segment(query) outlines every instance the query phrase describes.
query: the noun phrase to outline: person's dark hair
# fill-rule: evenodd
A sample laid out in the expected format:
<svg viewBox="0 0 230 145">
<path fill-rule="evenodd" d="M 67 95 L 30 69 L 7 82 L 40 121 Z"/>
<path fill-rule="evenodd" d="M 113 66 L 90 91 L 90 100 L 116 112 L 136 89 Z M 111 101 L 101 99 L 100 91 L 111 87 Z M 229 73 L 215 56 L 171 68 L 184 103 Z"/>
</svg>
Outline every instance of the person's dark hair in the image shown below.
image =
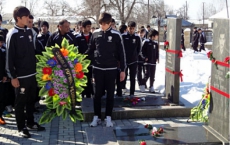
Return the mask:
<svg viewBox="0 0 230 145">
<path fill-rule="evenodd" d="M 3 42 L 4 42 L 4 36 L 2 35 L 0 35 L 0 41 Z"/>
<path fill-rule="evenodd" d="M 147 25 L 147 28 L 150 28 L 150 25 Z"/>
<path fill-rule="evenodd" d="M 2 17 L 0 13 L 0 21 L 2 21 Z"/>
<path fill-rule="evenodd" d="M 128 27 L 136 27 L 136 23 L 133 21 L 129 21 L 128 23 Z"/>
<path fill-rule="evenodd" d="M 124 32 L 127 28 L 127 26 L 125 25 L 120 25 L 119 29 L 120 33 L 124 33 Z"/>
<path fill-rule="evenodd" d="M 84 27 L 84 28 L 88 25 L 92 25 L 92 24 L 90 20 L 83 20 L 82 23 L 82 27 Z"/>
<path fill-rule="evenodd" d="M 164 27 L 166 28 L 167 26 L 165 23 Z"/>
<path fill-rule="evenodd" d="M 144 29 L 146 27 L 142 26 L 141 25 L 141 29 Z"/>
<path fill-rule="evenodd" d="M 147 31 L 143 28 L 142 28 L 139 33 L 143 33 Z"/>
<path fill-rule="evenodd" d="M 115 19 L 112 18 L 111 22 L 114 23 L 115 23 Z"/>
<path fill-rule="evenodd" d="M 111 14 L 104 12 L 105 13 L 101 13 L 99 17 L 99 24 L 106 23 L 104 24 L 108 24 L 111 23 L 112 19 L 112 18 Z"/>
<path fill-rule="evenodd" d="M 40 23 L 40 27 L 42 27 L 44 24 L 49 30 L 49 23 L 47 21 L 43 21 Z"/>
<path fill-rule="evenodd" d="M 192 28 L 195 29 L 197 29 L 197 27 Z"/>
<path fill-rule="evenodd" d="M 82 21 L 79 21 L 75 24 L 78 26 L 82 26 Z"/>
<path fill-rule="evenodd" d="M 64 19 L 60 21 L 58 25 L 59 26 L 61 26 L 65 23 L 69 23 L 68 20 Z"/>
<path fill-rule="evenodd" d="M 33 19 L 35 18 L 31 15 L 29 15 L 29 19 Z"/>
<path fill-rule="evenodd" d="M 17 17 L 22 18 L 24 16 L 29 16 L 30 15 L 30 11 L 25 7 L 23 6 L 19 6 L 15 8 L 13 12 L 13 16 L 15 21 L 18 22 Z"/>
<path fill-rule="evenodd" d="M 159 36 L 159 32 L 154 29 L 153 31 L 152 29 L 149 33 L 149 37 L 151 38 L 157 36 Z"/>
</svg>

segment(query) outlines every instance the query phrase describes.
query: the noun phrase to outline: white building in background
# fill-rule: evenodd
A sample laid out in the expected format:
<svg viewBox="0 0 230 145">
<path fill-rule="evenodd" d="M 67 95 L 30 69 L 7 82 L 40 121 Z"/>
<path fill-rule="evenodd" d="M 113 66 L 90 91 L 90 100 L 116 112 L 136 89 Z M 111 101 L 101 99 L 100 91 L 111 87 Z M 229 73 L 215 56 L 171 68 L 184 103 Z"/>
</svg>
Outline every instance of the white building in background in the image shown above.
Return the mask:
<svg viewBox="0 0 230 145">
<path fill-rule="evenodd" d="M 228 18 L 227 15 L 227 8 L 226 8 L 221 11 L 210 17 L 209 16 L 209 20 L 213 20 L 215 18 Z M 230 5 L 228 8 L 228 14 L 230 18 Z"/>
</svg>

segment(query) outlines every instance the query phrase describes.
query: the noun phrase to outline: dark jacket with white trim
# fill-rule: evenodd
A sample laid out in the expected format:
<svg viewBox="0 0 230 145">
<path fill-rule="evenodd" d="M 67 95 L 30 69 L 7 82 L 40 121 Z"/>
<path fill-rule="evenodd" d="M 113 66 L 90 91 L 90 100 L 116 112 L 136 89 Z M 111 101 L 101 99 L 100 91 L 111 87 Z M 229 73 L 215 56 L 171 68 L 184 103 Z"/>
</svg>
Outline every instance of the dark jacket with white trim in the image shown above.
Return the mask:
<svg viewBox="0 0 230 145">
<path fill-rule="evenodd" d="M 5 48 L 3 48 L 4 46 L 1 48 L 0 49 L 0 83 L 2 81 L 3 77 L 6 77 L 5 64 Z"/>
<path fill-rule="evenodd" d="M 45 34 L 41 34 L 40 32 L 37 36 L 37 40 L 38 38 L 39 42 L 41 42 L 43 48 L 45 48 L 46 45 L 48 40 L 51 35 L 51 34 L 52 33 L 48 32 Z"/>
<path fill-rule="evenodd" d="M 83 54 L 88 50 L 88 46 L 90 41 L 88 43 L 83 33 L 82 31 L 81 33 L 75 36 L 76 40 L 76 44 L 78 47 L 79 53 Z M 89 33 L 89 41 L 92 35 L 92 33 Z"/>
<path fill-rule="evenodd" d="M 63 35 L 61 35 L 60 31 L 57 31 L 53 33 L 49 38 L 46 45 L 48 47 L 55 46 L 55 44 L 58 44 L 61 48 L 61 45 L 63 38 L 66 38 L 71 46 L 71 44 L 74 44 L 76 47 L 76 40 L 74 36 L 71 32 L 69 32 Z"/>
<path fill-rule="evenodd" d="M 120 62 L 120 67 L 121 71 L 125 71 L 126 65 L 125 52 L 121 35 L 120 34 L 118 31 L 114 30 L 111 27 L 105 31 L 101 30 L 102 29 L 95 30 L 91 37 L 89 45 L 89 49 L 86 52 L 86 54 L 88 54 L 90 59 L 92 60 L 93 66 L 94 68 L 104 70 L 117 69 L 118 65 L 118 62 Z"/>
<path fill-rule="evenodd" d="M 127 64 L 131 64 L 134 63 L 138 61 L 138 57 L 141 53 L 141 39 L 139 35 L 138 34 L 134 34 L 132 35 L 128 33 L 123 33 L 122 36 L 124 44 L 125 51 L 126 55 L 126 60 Z"/>
<path fill-rule="evenodd" d="M 15 25 L 14 28 L 10 29 L 9 33 L 7 34 L 6 43 L 6 68 L 8 76 L 12 79 L 17 78 L 26 78 L 32 76 L 36 74 L 36 65 L 35 50 L 33 40 L 33 34 L 31 29 L 25 28 L 21 28 Z"/>
<path fill-rule="evenodd" d="M 154 41 L 150 39 L 145 39 L 142 44 L 142 50 L 143 56 L 146 58 L 144 59 L 148 58 L 148 61 L 145 62 L 150 65 L 154 65 L 156 64 L 156 60 L 159 60 L 159 55 L 158 42 L 156 41 Z"/>
</svg>

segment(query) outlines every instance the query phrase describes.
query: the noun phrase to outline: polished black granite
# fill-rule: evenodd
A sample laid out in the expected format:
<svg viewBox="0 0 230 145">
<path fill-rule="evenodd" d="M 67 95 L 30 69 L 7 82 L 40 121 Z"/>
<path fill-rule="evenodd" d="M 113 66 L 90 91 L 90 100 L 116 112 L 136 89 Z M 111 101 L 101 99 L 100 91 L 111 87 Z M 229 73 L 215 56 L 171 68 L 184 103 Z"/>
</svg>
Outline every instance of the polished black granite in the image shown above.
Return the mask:
<svg viewBox="0 0 230 145">
<path fill-rule="evenodd" d="M 174 127 L 164 126 L 164 133 L 162 134 L 158 137 L 154 137 L 150 135 L 150 131 L 148 129 L 142 128 L 123 129 L 117 128 L 114 131 L 115 134 L 118 141 L 119 145 L 137 145 L 139 144 L 139 140 L 145 140 L 147 144 L 148 145 L 158 145 L 156 144 L 163 145 L 161 144 L 170 145 L 188 145 L 186 144 L 193 145 L 215 145 L 222 144 L 218 139 L 205 129 L 201 126 L 189 127 Z M 161 126 L 157 126 L 155 127 L 159 127 Z"/>
</svg>

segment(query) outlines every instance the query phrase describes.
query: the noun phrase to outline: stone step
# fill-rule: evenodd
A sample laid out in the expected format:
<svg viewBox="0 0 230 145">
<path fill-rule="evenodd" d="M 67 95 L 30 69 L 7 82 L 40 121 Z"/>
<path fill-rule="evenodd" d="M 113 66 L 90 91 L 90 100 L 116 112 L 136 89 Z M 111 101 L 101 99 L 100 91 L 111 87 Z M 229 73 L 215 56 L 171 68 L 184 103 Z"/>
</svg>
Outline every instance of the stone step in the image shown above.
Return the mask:
<svg viewBox="0 0 230 145">
<path fill-rule="evenodd" d="M 165 99 L 159 95 L 152 95 L 154 96 L 149 96 L 145 97 L 145 101 L 140 101 L 137 105 L 133 105 L 130 103 L 126 102 L 126 103 L 122 102 L 123 98 L 115 98 L 112 119 L 115 120 L 127 119 L 146 118 L 158 118 L 179 117 L 189 117 L 191 108 L 183 106 L 183 104 L 177 105 L 170 102 L 169 100 Z M 82 112 L 84 117 L 84 121 L 87 122 L 91 122 L 94 115 L 93 103 L 93 99 L 89 98 L 84 98 L 82 102 L 81 103 Z M 101 108 L 102 114 L 102 121 L 105 117 L 105 99 L 102 99 L 102 110 Z"/>
</svg>

